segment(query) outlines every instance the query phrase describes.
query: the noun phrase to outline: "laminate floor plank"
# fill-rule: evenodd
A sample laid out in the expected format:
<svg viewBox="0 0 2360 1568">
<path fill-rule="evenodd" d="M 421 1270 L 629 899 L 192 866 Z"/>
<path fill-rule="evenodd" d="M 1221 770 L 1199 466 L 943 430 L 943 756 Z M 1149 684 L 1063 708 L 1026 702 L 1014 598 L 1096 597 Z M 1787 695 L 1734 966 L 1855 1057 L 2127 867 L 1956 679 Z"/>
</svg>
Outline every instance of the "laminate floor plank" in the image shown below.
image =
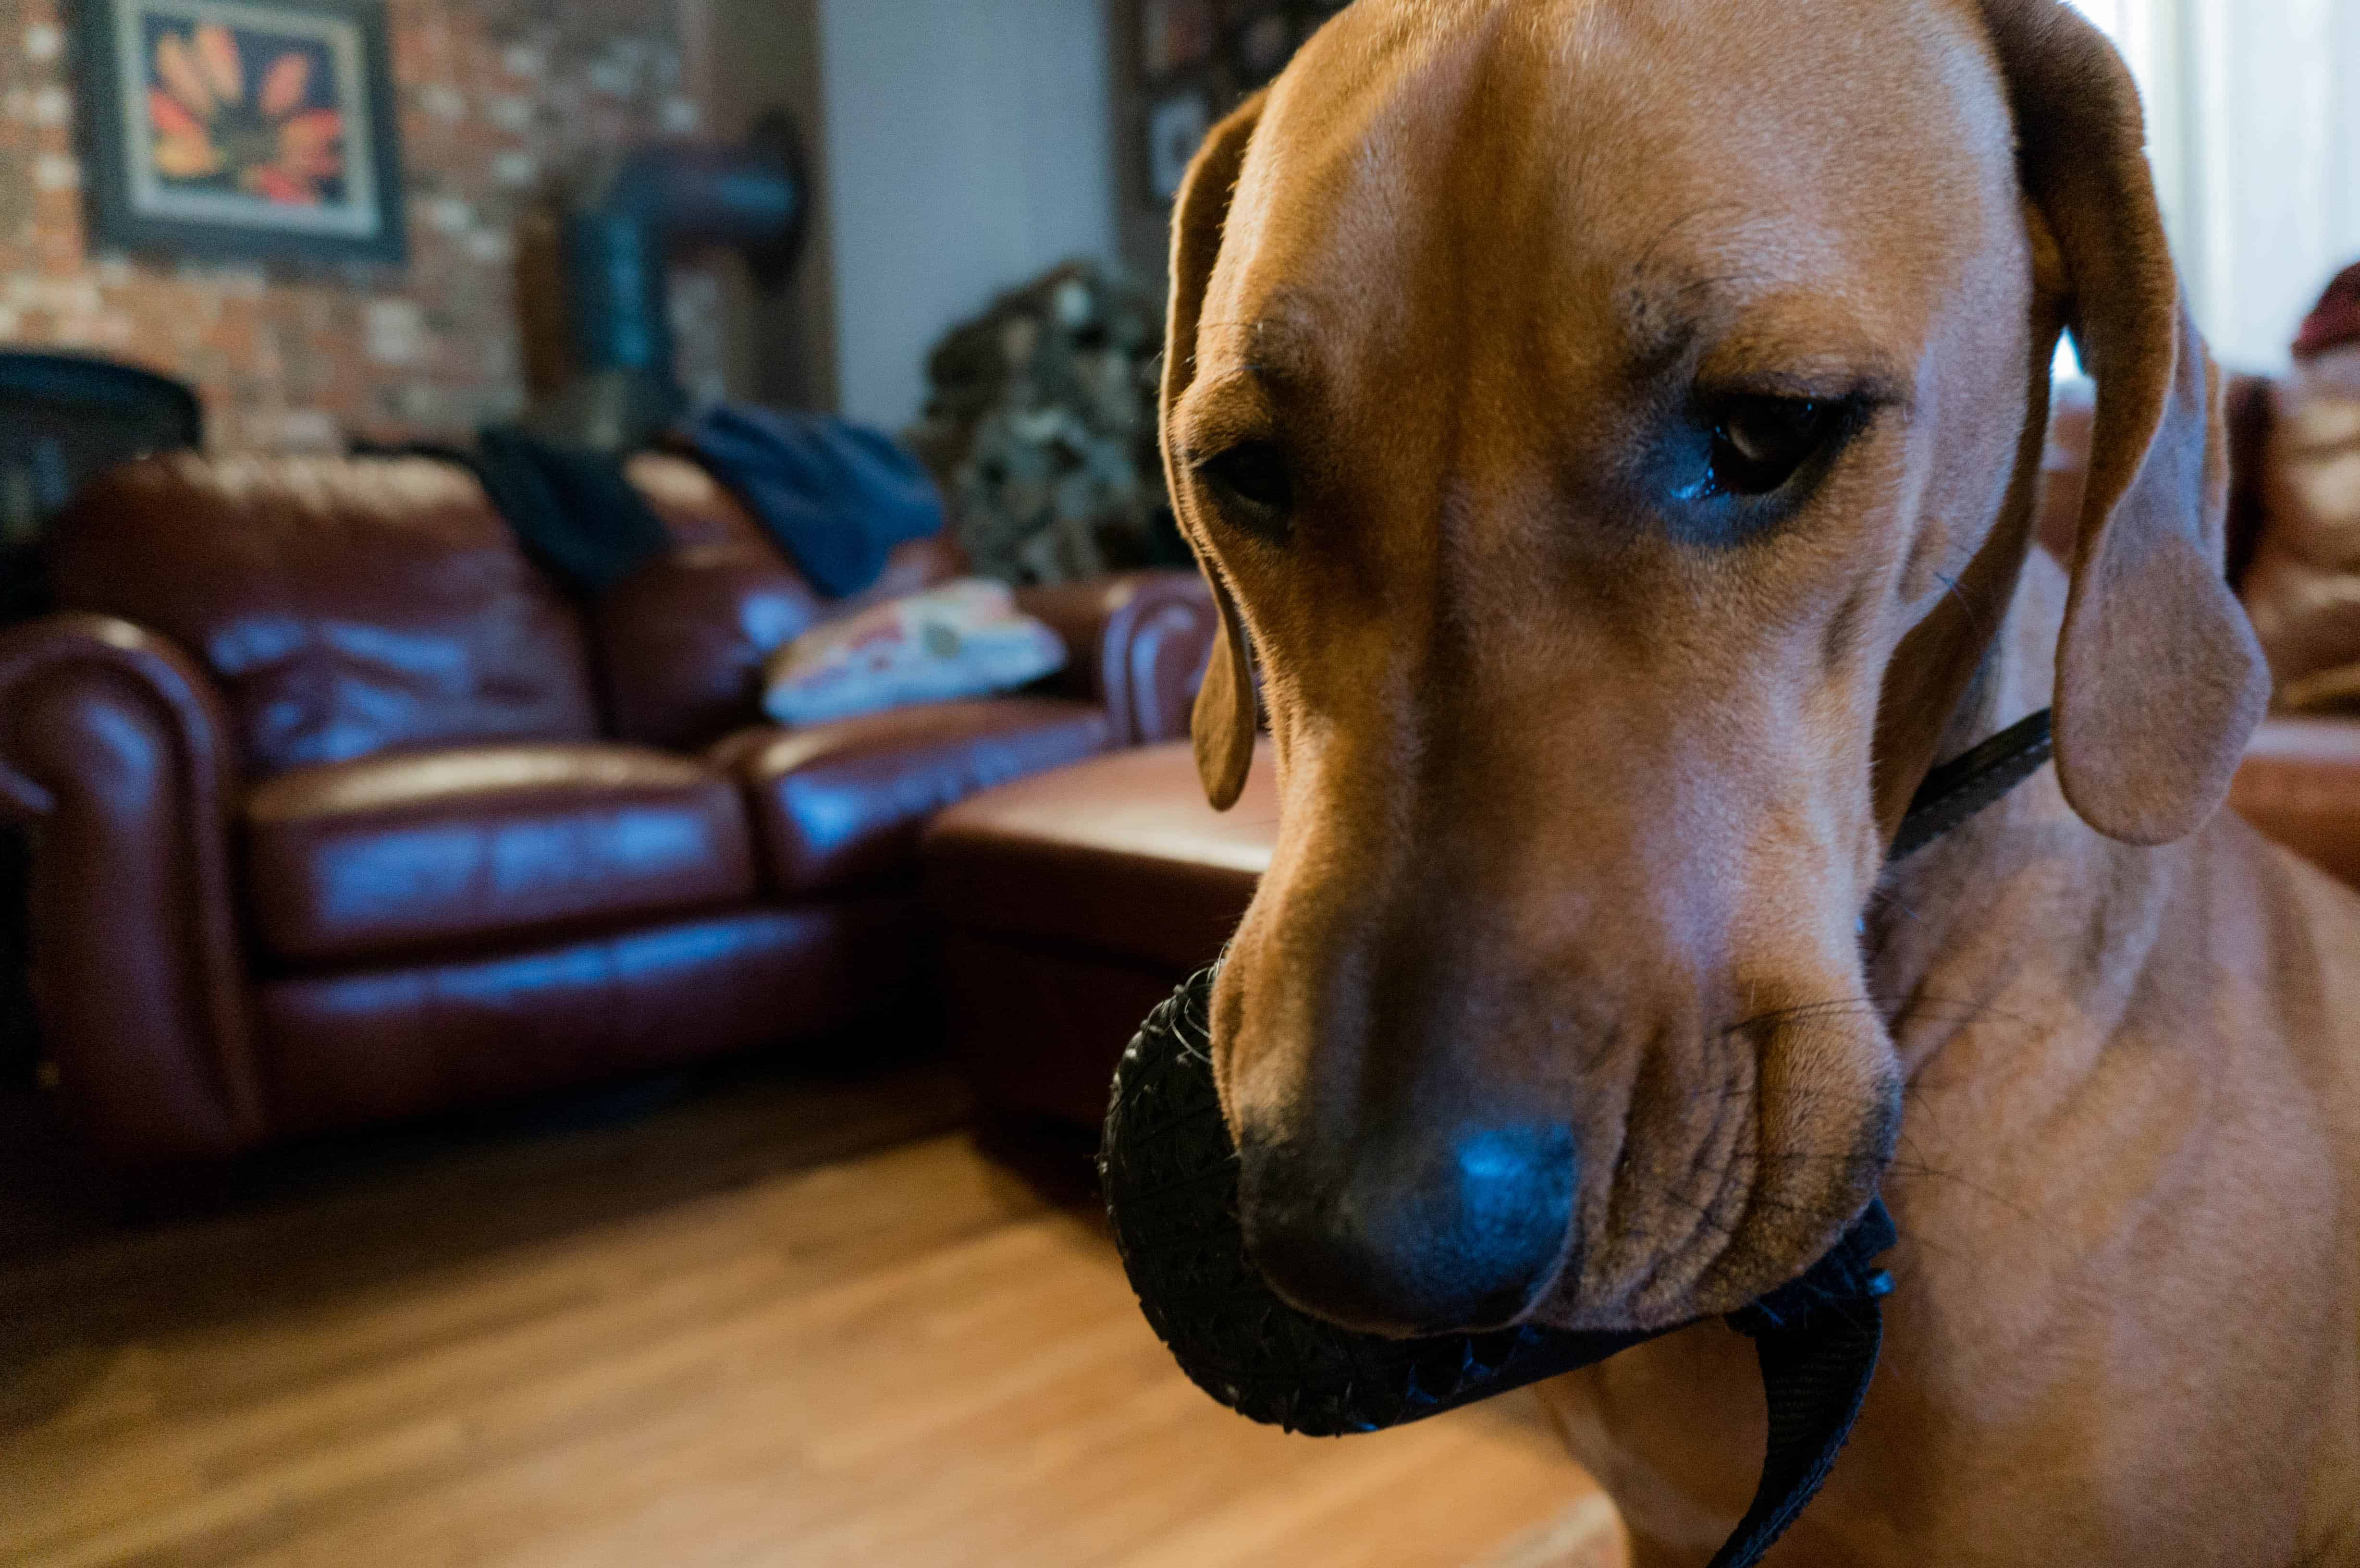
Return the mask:
<svg viewBox="0 0 2360 1568">
<path fill-rule="evenodd" d="M 1186 1383 L 1141 1319 L 1098 1216 L 1053 1203 L 952 1132 L 858 1152 L 846 1089 L 828 1118 L 760 1101 L 787 1134 L 727 1094 L 625 1127 L 414 1160 L 192 1219 L 92 1238 L 0 1268 L 0 1561 L 27 1568 L 729 1568 L 734 1565 L 1084 1568 L 1616 1568 L 1616 1523 L 1529 1394 L 1376 1436 L 1331 1443 L 1289 1437 L 1232 1417 Z"/>
</svg>

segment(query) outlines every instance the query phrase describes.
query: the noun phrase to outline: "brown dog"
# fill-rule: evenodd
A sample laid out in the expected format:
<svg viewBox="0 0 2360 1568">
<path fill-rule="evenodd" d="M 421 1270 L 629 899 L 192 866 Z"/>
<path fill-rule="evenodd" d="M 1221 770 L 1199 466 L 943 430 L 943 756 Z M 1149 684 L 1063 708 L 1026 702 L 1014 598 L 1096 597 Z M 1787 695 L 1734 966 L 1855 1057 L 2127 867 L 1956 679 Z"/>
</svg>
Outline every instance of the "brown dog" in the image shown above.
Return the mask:
<svg viewBox="0 0 2360 1568">
<path fill-rule="evenodd" d="M 1207 141 L 1179 204 L 1164 430 L 1175 495 L 1229 624 L 1197 709 L 1198 758 L 1217 805 L 1235 800 L 1252 753 L 1256 654 L 1281 772 L 1282 834 L 1215 994 L 1216 1057 L 1251 1250 L 1272 1281 L 1305 1308 L 1364 1329 L 1660 1326 L 1725 1312 L 1802 1271 L 1884 1188 L 1903 1228 L 1885 1365 L 1834 1482 L 1775 1558 L 1786 1563 L 2360 1564 L 2360 902 L 2215 811 L 2266 699 L 2258 651 L 2220 574 L 2224 466 L 2214 372 L 2180 305 L 2147 173 L 2136 91 L 2106 42 L 2055 0 L 1360 0 Z M 1679 1334 L 1553 1388 L 1578 1450 L 1620 1500 L 1646 1563 L 1702 1563 L 1741 1513 L 1758 1473 L 1764 1418 L 1749 1346 L 1718 1325 Z M 1888 875 L 1885 846 L 1929 767 L 2053 700 L 2060 766 L 1961 833 Z M 2054 341 L 2069 322 L 2101 385 L 2091 484 L 2070 579 L 2027 548 Z"/>
</svg>

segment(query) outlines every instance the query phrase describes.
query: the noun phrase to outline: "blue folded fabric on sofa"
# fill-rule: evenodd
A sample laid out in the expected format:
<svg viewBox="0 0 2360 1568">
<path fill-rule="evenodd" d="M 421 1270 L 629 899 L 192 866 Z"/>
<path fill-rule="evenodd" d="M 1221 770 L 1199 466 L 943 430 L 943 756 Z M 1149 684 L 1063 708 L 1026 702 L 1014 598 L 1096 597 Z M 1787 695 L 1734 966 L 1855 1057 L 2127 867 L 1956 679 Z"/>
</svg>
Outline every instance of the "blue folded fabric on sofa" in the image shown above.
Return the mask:
<svg viewBox="0 0 2360 1568">
<path fill-rule="evenodd" d="M 762 526 L 821 592 L 836 599 L 862 592 L 876 583 L 896 546 L 941 532 L 945 518 L 941 497 L 922 464 L 884 433 L 833 417 L 721 403 L 694 419 L 684 432 L 689 445 L 710 470 L 738 495 Z"/>
</svg>

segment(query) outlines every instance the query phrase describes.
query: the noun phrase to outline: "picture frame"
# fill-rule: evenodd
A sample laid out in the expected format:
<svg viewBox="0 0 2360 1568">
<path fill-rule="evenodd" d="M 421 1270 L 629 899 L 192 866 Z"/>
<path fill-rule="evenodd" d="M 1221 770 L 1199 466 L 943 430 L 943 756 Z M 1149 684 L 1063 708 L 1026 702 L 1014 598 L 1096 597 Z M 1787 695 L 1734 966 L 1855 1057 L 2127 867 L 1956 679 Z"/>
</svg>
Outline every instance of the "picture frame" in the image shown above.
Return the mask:
<svg viewBox="0 0 2360 1568">
<path fill-rule="evenodd" d="M 1153 200 L 1167 205 L 1175 200 L 1183 185 L 1189 164 L 1213 125 L 1213 107 L 1209 93 L 1203 87 L 1190 87 L 1153 101 L 1148 107 L 1146 121 L 1147 186 Z"/>
<path fill-rule="evenodd" d="M 1207 64 L 1216 50 L 1218 30 L 1214 0 L 1142 0 L 1140 14 L 1141 71 L 1145 82 L 1155 82 Z"/>
<path fill-rule="evenodd" d="M 81 0 L 76 17 L 82 137 L 92 236 L 100 246 L 216 259 L 271 259 L 399 267 L 408 259 L 402 181 L 385 0 Z"/>
</svg>

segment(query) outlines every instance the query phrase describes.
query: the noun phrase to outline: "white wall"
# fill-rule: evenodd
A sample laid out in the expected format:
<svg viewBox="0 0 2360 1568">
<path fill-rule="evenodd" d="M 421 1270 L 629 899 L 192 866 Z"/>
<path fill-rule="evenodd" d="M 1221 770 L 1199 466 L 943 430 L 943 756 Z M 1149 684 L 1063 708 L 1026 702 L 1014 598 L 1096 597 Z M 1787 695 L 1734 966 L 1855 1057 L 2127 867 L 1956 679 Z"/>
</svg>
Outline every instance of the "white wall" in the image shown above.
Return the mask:
<svg viewBox="0 0 2360 1568">
<path fill-rule="evenodd" d="M 2147 103 L 2151 158 L 2174 248 L 2197 320 L 2223 360 L 2243 370 L 2282 370 L 2295 330 L 2333 273 L 2360 256 L 2360 6 L 2350 0 L 2072 0 L 2121 42 Z"/>
<path fill-rule="evenodd" d="M 2180 248 L 2200 249 L 2190 280 L 2198 315 L 2223 357 L 2240 366 L 2279 369 L 2300 321 L 2335 272 L 2360 257 L 2360 201 L 2355 201 L 2355 143 L 2360 140 L 2360 8 L 2340 0 L 2180 0 L 2187 14 L 2188 81 L 2194 102 L 2189 206 L 2199 220 Z"/>
<path fill-rule="evenodd" d="M 1113 176 L 1110 169 L 1107 20 L 1103 0 L 823 0 L 820 21 L 826 125 L 825 201 L 831 205 L 838 401 L 847 417 L 898 430 L 916 415 L 923 397 L 923 357 L 943 331 L 1007 289 L 1075 255 L 1106 258 L 1114 251 Z"/>
</svg>

